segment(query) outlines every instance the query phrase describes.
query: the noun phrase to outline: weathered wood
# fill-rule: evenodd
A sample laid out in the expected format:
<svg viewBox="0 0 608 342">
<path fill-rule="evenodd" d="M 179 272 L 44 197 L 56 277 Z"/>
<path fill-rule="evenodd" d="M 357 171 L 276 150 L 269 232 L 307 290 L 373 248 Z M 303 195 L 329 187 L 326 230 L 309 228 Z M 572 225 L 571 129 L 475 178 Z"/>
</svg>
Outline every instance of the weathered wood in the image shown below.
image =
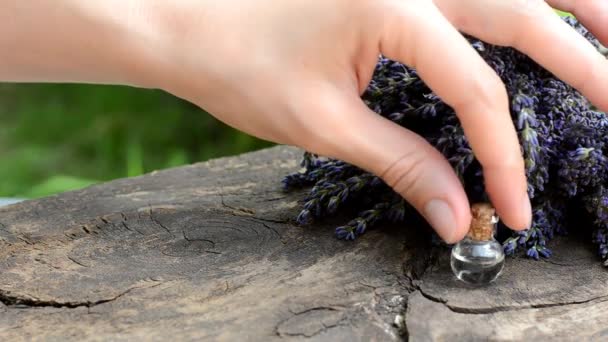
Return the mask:
<svg viewBox="0 0 608 342">
<path fill-rule="evenodd" d="M 574 239 L 560 239 L 553 244 L 556 255 L 548 261 L 536 261 L 528 259 L 508 259 L 503 275 L 491 286 L 480 288 L 467 287 L 456 281 L 449 273 L 449 263 L 445 254 L 434 263 L 439 266 L 429 268 L 420 281 L 414 283 L 416 290 L 409 297 L 407 320 L 410 335 L 413 340 L 452 340 L 458 337 L 464 337 L 468 340 L 556 340 L 590 340 L 605 341 L 608 337 L 608 286 L 608 272 L 599 261 L 587 240 Z"/>
<path fill-rule="evenodd" d="M 549 262 L 536 262 L 524 259 L 508 259 L 504 275 L 492 287 L 468 288 L 454 281 L 446 259 L 447 251 L 430 248 L 416 227 L 382 227 L 371 231 L 354 242 L 337 241 L 332 228 L 341 221 L 323 222 L 310 227 L 299 227 L 293 223 L 303 192 L 285 193 L 281 191 L 281 177 L 297 168 L 300 152 L 294 148 L 279 147 L 241 156 L 222 159 L 116 181 L 39 200 L 29 201 L 0 209 L 0 340 L 38 339 L 43 340 L 243 340 L 304 339 L 338 341 L 445 340 L 519 340 L 523 338 L 587 338 L 601 340 L 608 336 L 608 319 L 601 313 L 608 308 L 607 272 L 600 265 L 591 247 L 574 239 L 556 241 L 556 257 Z"/>
</svg>

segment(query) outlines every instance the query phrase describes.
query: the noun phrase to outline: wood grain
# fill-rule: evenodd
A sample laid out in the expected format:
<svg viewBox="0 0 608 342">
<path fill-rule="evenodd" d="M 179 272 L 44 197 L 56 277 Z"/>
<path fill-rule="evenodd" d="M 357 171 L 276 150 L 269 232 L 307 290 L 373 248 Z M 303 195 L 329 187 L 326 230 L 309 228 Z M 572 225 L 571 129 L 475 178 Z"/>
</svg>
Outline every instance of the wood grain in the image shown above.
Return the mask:
<svg viewBox="0 0 608 342">
<path fill-rule="evenodd" d="M 304 192 L 283 193 L 280 178 L 297 169 L 301 151 L 284 146 L 266 150 L 119 180 L 39 200 L 23 202 L 0 209 L 0 340 L 63 340 L 163 341 L 167 340 L 258 341 L 281 340 L 356 341 L 506 340 L 567 338 L 572 339 L 604 340 L 608 334 L 608 317 L 604 312 L 608 305 L 608 273 L 600 265 L 591 247 L 573 238 L 556 241 L 556 257 L 549 262 L 536 262 L 524 259 L 508 259 L 504 274 L 492 287 L 468 288 L 454 281 L 447 262 L 447 250 L 429 246 L 422 227 L 385 226 L 372 230 L 354 242 L 339 241 L 333 237 L 333 228 L 347 216 L 301 228 L 294 223 Z"/>
</svg>

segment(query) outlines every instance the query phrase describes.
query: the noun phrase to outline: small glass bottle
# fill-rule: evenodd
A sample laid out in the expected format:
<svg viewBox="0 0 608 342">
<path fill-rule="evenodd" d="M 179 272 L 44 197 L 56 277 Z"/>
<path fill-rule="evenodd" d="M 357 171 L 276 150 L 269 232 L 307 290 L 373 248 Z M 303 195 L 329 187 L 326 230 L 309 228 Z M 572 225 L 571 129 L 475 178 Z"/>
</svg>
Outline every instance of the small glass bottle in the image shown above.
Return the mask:
<svg viewBox="0 0 608 342">
<path fill-rule="evenodd" d="M 465 238 L 453 246 L 451 256 L 451 268 L 458 279 L 472 285 L 486 285 L 497 279 L 503 270 L 504 262 L 504 252 L 502 246 L 494 237 L 498 220 L 494 209 L 491 205 L 484 203 L 473 204 L 471 210 L 472 216 L 472 220 L 468 234 Z"/>
</svg>

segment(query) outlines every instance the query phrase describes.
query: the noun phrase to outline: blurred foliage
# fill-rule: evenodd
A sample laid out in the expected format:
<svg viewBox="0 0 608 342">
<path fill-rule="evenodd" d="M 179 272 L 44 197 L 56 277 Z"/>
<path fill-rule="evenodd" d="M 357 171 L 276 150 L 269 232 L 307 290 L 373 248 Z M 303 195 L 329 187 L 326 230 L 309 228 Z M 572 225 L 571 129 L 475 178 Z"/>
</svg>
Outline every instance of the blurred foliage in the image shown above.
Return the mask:
<svg viewBox="0 0 608 342">
<path fill-rule="evenodd" d="M 242 153 L 273 145 L 237 131 L 223 124 L 196 106 L 161 91 L 101 85 L 47 84 L 0 84 L 0 197 L 20 197 L 33 198 L 79 188 L 102 181 L 137 175 L 155 170 L 206 160 L 211 158 Z"/>
</svg>

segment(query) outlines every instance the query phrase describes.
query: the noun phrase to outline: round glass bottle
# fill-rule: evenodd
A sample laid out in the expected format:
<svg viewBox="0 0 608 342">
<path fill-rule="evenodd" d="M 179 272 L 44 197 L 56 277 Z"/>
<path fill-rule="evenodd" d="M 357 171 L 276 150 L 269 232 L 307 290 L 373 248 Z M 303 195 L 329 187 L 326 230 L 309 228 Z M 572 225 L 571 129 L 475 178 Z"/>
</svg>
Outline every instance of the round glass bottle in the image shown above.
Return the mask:
<svg viewBox="0 0 608 342">
<path fill-rule="evenodd" d="M 456 277 L 463 282 L 474 285 L 484 285 L 495 281 L 502 272 L 504 264 L 504 252 L 501 244 L 495 239 L 496 225 L 498 221 L 494 208 L 491 205 L 484 203 L 474 204 L 471 209 L 472 217 L 471 225 L 467 236 L 462 240 L 453 246 L 451 256 L 451 267 Z"/>
</svg>

